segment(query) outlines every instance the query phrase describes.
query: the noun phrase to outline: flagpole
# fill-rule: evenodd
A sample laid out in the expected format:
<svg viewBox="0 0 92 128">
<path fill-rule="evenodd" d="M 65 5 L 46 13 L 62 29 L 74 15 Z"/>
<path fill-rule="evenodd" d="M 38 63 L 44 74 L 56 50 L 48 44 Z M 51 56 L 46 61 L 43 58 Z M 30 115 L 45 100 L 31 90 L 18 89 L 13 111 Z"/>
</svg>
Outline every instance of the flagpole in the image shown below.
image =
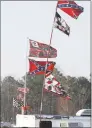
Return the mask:
<svg viewBox="0 0 92 128">
<path fill-rule="evenodd" d="M 12 119 L 12 123 L 14 124 L 14 106 L 12 104 L 13 108 L 12 113 L 13 111 L 12 117 L 13 115 Z M 13 96 L 13 100 L 14 102 L 14 98 Z"/>
<path fill-rule="evenodd" d="M 53 28 L 55 27 L 53 27 L 55 20 L 55 16 L 54 17 L 54 21 L 53 22 L 51 34 L 50 38 L 49 49 L 47 55 L 47 59 L 45 69 L 44 77 L 43 81 L 42 94 L 41 99 L 40 112 L 40 122 L 41 120 L 42 107 L 43 103 L 42 105 L 43 101 L 43 90 L 45 83 L 45 78 L 47 67 L 48 60 L 49 56 L 48 58 L 49 54 L 49 52 L 52 39 L 53 32 Z M 58 0 L 57 3 L 55 11 L 55 15 L 56 15 L 57 10 Z"/>
<path fill-rule="evenodd" d="M 26 91 L 27 83 L 27 45 L 26 48 L 26 59 L 25 57 L 26 61 L 26 69 L 25 67 L 26 70 L 25 75 L 25 79 L 24 88 Z M 26 105 L 26 93 L 24 91 L 24 108 Z M 29 39 L 27 36 L 27 41 L 28 43 Z M 25 111 L 23 109 L 23 114 L 25 114 Z"/>
</svg>

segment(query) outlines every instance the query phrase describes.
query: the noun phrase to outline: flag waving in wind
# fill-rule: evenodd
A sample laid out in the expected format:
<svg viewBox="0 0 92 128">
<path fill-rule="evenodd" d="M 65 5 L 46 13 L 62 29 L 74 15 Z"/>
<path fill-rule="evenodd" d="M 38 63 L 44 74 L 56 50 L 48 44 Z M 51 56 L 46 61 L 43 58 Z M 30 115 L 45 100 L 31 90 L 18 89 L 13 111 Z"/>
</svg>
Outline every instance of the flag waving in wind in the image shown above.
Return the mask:
<svg viewBox="0 0 92 128">
<path fill-rule="evenodd" d="M 19 105 L 17 100 L 14 98 L 13 99 L 13 107 L 17 107 L 18 109 L 18 105 Z"/>
<path fill-rule="evenodd" d="M 45 78 L 45 81 L 44 90 L 48 92 L 51 92 L 59 96 L 66 97 L 67 95 L 67 93 L 62 86 L 51 73 L 50 75 Z"/>
<path fill-rule="evenodd" d="M 24 93 L 19 93 L 17 96 L 17 100 L 24 101 Z"/>
<path fill-rule="evenodd" d="M 33 40 L 29 40 L 30 44 L 29 56 L 32 57 L 46 58 L 48 57 L 49 58 L 56 58 L 57 56 L 57 50 L 51 46 L 48 45 L 43 43 L 38 42 Z"/>
<path fill-rule="evenodd" d="M 59 0 L 58 2 L 58 6 L 57 7 L 59 8 L 70 16 L 75 19 L 77 19 L 79 15 L 83 12 L 84 8 L 78 5 L 73 1 L 67 0 Z"/>
<path fill-rule="evenodd" d="M 54 27 L 55 27 L 66 34 L 67 35 L 69 36 L 70 32 L 70 28 L 63 18 L 60 16 L 58 12 L 56 12 L 55 21 Z"/>
<path fill-rule="evenodd" d="M 29 88 L 20 87 L 19 86 L 17 90 L 20 92 L 25 93 L 29 92 Z"/>
<path fill-rule="evenodd" d="M 54 68 L 55 64 L 55 62 L 51 62 L 41 61 L 37 61 L 30 59 L 29 60 L 29 73 L 33 75 L 36 75 L 45 74 L 45 69 L 47 64 L 47 68 L 46 73 L 50 74 L 49 73 L 51 74 Z"/>
</svg>

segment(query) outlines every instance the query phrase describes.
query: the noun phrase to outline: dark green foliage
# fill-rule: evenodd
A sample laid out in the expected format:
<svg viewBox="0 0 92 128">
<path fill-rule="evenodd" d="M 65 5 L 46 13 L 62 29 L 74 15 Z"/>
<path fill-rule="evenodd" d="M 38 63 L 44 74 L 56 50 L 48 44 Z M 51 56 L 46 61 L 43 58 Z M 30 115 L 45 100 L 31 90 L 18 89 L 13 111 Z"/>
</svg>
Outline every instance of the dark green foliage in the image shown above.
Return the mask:
<svg viewBox="0 0 92 128">
<path fill-rule="evenodd" d="M 83 77 L 77 77 L 79 78 L 69 76 L 65 76 L 56 69 L 55 69 L 53 73 L 53 74 L 66 90 L 67 90 L 71 97 L 75 108 L 75 112 L 80 109 L 85 108 L 90 108 L 91 106 L 91 85 L 88 79 L 87 79 Z M 2 83 L 1 88 L 1 113 L 2 121 L 8 121 L 15 122 L 16 119 L 15 118 L 17 113 L 21 113 L 21 109 L 14 108 L 12 104 L 13 98 L 14 97 L 16 97 L 18 93 L 17 92 L 17 87 L 22 87 L 24 86 L 25 76 L 23 76 L 22 80 L 18 80 L 18 81 L 13 78 L 14 77 L 9 76 L 7 77 L 5 77 L 1 83 Z M 33 77 L 28 74 L 27 75 L 26 79 L 27 87 L 28 87 L 30 91 L 29 92 L 26 96 L 26 100 L 28 105 L 32 108 L 32 111 L 28 111 L 28 114 L 39 114 L 40 112 L 41 92 L 42 93 L 43 82 L 44 76 L 42 75 L 38 75 Z M 43 102 L 43 109 L 42 114 L 57 114 L 56 106 L 57 102 L 57 97 L 53 94 L 45 92 L 44 91 Z"/>
</svg>

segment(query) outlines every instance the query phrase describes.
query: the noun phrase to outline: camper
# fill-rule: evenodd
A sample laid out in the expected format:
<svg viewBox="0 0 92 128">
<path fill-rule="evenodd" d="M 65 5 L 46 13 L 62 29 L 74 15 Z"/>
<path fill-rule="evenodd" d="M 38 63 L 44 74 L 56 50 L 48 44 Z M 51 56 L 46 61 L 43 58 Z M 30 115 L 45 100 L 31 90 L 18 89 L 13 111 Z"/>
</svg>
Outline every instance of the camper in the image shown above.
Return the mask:
<svg viewBox="0 0 92 128">
<path fill-rule="evenodd" d="M 46 122 L 46 125 L 50 126 L 48 125 L 53 126 L 50 128 L 56 128 L 54 127 L 60 128 L 64 127 L 73 128 L 90 128 L 91 126 L 91 117 L 90 115 L 92 114 L 89 114 L 91 111 L 92 110 L 88 110 L 87 112 L 87 109 L 83 110 L 85 109 L 81 110 L 81 111 L 79 110 L 76 114 L 76 116 L 70 116 L 54 115 L 41 115 L 41 119 L 40 120 L 40 115 L 36 114 L 38 115 L 27 115 L 17 114 L 16 119 L 16 127 L 31 127 L 29 128 L 33 127 L 31 128 L 39 127 L 40 121 L 42 121 L 42 123 L 40 124 L 42 124 Z M 88 111 L 88 114 L 87 113 Z"/>
</svg>

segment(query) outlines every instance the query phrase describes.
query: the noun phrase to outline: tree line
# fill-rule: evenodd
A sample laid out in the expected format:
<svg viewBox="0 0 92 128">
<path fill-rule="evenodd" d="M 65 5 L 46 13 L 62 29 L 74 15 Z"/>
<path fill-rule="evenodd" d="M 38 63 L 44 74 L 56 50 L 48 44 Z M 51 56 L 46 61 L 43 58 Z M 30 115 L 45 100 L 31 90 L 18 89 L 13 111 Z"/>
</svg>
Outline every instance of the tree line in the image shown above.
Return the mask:
<svg viewBox="0 0 92 128">
<path fill-rule="evenodd" d="M 43 109 L 42 114 L 52 114 L 71 115 L 69 116 L 75 115 L 78 110 L 83 109 L 91 108 L 91 85 L 90 80 L 84 77 L 78 77 L 64 76 L 62 72 L 61 74 L 55 67 L 53 74 L 56 78 L 63 86 L 66 91 L 67 89 L 67 91 L 71 97 L 72 101 L 68 101 L 61 97 L 59 97 L 53 94 L 48 92 L 44 92 L 43 99 Z M 10 76 L 6 76 L 1 82 L 1 120 L 3 121 L 7 121 L 12 122 L 16 120 L 16 116 L 17 112 L 19 114 L 21 113 L 21 109 L 20 107 L 18 108 L 13 106 L 13 98 L 16 98 L 19 92 L 17 90 L 18 87 L 24 87 L 25 76 L 22 77 L 21 80 L 16 80 L 14 77 Z M 30 109 L 28 112 L 28 114 L 39 114 L 40 112 L 41 92 L 42 94 L 43 79 L 44 79 L 43 75 L 32 76 L 28 74 L 27 73 L 26 82 L 27 86 L 29 89 L 29 91 L 26 96 L 27 105 L 31 106 L 30 107 Z"/>
</svg>

